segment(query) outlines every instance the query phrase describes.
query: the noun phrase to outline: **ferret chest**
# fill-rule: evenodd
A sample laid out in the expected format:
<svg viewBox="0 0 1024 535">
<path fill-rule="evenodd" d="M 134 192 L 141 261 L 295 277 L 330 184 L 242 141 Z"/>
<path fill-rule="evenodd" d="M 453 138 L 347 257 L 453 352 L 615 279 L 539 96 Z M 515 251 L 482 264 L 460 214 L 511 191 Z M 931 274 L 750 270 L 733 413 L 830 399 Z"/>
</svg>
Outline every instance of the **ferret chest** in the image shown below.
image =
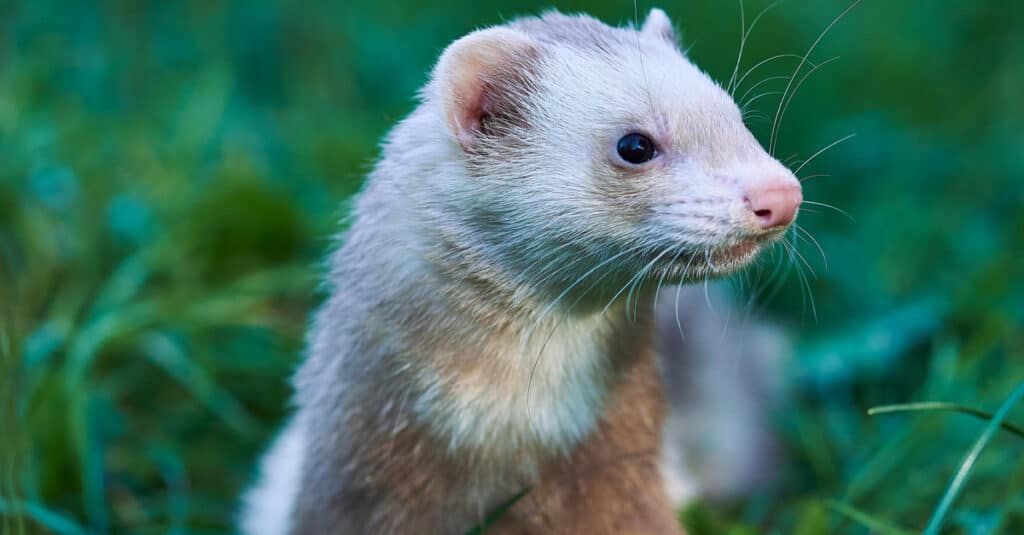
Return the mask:
<svg viewBox="0 0 1024 535">
<path fill-rule="evenodd" d="M 566 452 L 593 430 L 603 411 L 610 384 L 614 357 L 610 351 L 615 329 L 606 317 L 584 319 L 558 318 L 530 328 L 526 332 L 466 349 L 445 359 L 446 365 L 430 371 L 430 386 L 420 400 L 419 413 L 428 415 L 433 425 L 454 451 L 467 448 L 514 457 L 523 451 Z"/>
</svg>

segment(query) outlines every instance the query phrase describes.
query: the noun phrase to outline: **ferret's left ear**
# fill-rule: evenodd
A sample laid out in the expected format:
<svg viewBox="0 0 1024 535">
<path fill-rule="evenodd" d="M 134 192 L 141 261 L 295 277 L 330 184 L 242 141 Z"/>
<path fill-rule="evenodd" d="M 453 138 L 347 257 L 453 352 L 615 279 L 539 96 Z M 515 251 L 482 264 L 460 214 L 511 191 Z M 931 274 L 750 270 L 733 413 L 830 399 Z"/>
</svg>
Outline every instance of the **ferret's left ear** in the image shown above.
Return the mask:
<svg viewBox="0 0 1024 535">
<path fill-rule="evenodd" d="M 513 120 L 522 114 L 522 97 L 528 92 L 537 58 L 537 45 L 527 34 L 507 28 L 496 27 L 476 31 L 454 42 L 443 53 L 433 72 L 434 97 L 439 98 L 447 121 L 462 148 L 469 148 L 479 136 L 483 135 L 492 122 Z"/>
<path fill-rule="evenodd" d="M 665 12 L 658 8 L 652 8 L 648 14 L 641 29 L 642 35 L 661 38 L 676 46 L 678 45 L 678 40 L 674 29 L 672 23 Z"/>
</svg>

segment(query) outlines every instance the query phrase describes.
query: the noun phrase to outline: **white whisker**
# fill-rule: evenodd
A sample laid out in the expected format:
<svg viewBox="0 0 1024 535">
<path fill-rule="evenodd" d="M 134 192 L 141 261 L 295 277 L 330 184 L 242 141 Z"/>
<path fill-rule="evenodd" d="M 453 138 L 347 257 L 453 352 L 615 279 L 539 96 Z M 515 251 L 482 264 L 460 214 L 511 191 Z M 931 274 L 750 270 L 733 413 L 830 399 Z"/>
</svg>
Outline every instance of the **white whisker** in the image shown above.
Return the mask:
<svg viewBox="0 0 1024 535">
<path fill-rule="evenodd" d="M 856 222 L 852 215 L 845 211 L 833 205 L 815 201 L 805 200 L 801 203 L 817 206 L 833 210 L 848 218 L 851 222 Z"/>
<path fill-rule="evenodd" d="M 828 262 L 827 257 L 823 248 L 816 238 L 806 229 L 799 225 L 794 225 L 798 233 L 797 235 L 802 232 L 811 243 L 816 246 L 823 260 L 824 269 L 827 273 L 828 269 Z"/>
<path fill-rule="evenodd" d="M 782 120 L 796 94 L 807 79 L 821 68 L 830 63 L 839 59 L 839 55 L 826 60 L 810 69 L 800 80 L 788 95 L 788 97 L 784 94 L 780 102 L 780 106 L 781 113 L 777 112 L 770 140 L 770 148 L 769 153 L 773 152 L 777 142 Z"/>
<path fill-rule="evenodd" d="M 778 1 L 772 3 L 765 7 L 753 20 L 749 29 L 743 30 L 743 2 L 740 0 L 741 14 L 741 41 L 737 58 L 733 73 L 727 86 L 727 90 L 732 97 L 743 81 L 736 79 L 741 62 L 746 42 L 762 17 L 779 3 Z M 749 71 L 742 76 L 744 80 Z"/>
<path fill-rule="evenodd" d="M 829 144 L 816 152 L 808 158 L 798 167 L 793 172 L 794 175 L 798 174 L 805 166 L 817 157 L 828 150 L 856 136 L 855 132 L 844 137 Z"/>
<path fill-rule="evenodd" d="M 736 102 L 744 102 L 749 95 L 755 90 L 762 85 L 776 80 L 787 79 L 789 78 L 786 76 L 772 76 L 758 82 L 752 85 Z M 741 109 L 746 106 L 740 105 Z"/>
<path fill-rule="evenodd" d="M 753 97 L 749 100 L 743 103 L 740 108 L 744 110 L 758 100 L 767 96 L 780 95 L 783 93 L 780 91 L 770 91 L 761 93 Z"/>
<path fill-rule="evenodd" d="M 745 72 L 745 73 L 737 83 L 737 88 L 742 85 L 744 80 L 757 69 L 779 59 L 804 59 L 799 54 L 778 54 L 765 59 L 756 64 Z"/>
<path fill-rule="evenodd" d="M 797 75 L 818 45 L 835 25 L 851 11 L 855 7 L 859 4 L 861 0 L 854 0 L 854 2 L 835 18 L 819 35 L 809 48 L 792 74 L 785 90 L 783 99 L 781 99 L 776 112 L 775 122 L 772 128 L 769 145 L 769 153 L 773 154 L 776 147 L 777 133 L 783 110 L 785 100 L 785 94 L 788 94 L 791 86 Z M 815 71 L 821 65 L 813 67 Z"/>
</svg>

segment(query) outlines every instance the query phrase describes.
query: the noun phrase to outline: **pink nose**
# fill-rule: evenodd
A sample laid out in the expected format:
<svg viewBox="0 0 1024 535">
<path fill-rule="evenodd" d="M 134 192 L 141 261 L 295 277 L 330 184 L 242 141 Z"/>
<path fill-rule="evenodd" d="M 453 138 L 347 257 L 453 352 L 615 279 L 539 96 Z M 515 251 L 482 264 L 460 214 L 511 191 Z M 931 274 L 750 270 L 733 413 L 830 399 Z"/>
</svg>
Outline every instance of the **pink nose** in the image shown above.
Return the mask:
<svg viewBox="0 0 1024 535">
<path fill-rule="evenodd" d="M 756 217 L 762 229 L 768 230 L 789 225 L 795 218 L 799 207 L 802 202 L 802 192 L 799 183 L 790 179 L 788 180 L 774 180 L 755 186 L 748 190 L 744 200 L 747 206 Z"/>
</svg>

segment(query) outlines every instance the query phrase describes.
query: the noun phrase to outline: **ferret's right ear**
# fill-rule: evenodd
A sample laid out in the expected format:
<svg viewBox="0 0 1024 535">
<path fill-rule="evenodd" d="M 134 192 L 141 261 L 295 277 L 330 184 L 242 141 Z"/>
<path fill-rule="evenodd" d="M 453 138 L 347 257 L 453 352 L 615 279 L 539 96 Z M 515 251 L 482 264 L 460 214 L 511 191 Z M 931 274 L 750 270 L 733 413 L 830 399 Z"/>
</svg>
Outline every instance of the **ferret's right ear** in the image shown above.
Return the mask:
<svg viewBox="0 0 1024 535">
<path fill-rule="evenodd" d="M 435 96 L 440 99 L 445 118 L 462 148 L 469 148 L 481 133 L 485 123 L 497 117 L 510 118 L 520 113 L 521 96 L 525 93 L 537 55 L 537 44 L 526 34 L 503 27 L 497 27 L 476 31 L 456 41 L 445 50 L 434 70 L 433 81 Z"/>
</svg>

